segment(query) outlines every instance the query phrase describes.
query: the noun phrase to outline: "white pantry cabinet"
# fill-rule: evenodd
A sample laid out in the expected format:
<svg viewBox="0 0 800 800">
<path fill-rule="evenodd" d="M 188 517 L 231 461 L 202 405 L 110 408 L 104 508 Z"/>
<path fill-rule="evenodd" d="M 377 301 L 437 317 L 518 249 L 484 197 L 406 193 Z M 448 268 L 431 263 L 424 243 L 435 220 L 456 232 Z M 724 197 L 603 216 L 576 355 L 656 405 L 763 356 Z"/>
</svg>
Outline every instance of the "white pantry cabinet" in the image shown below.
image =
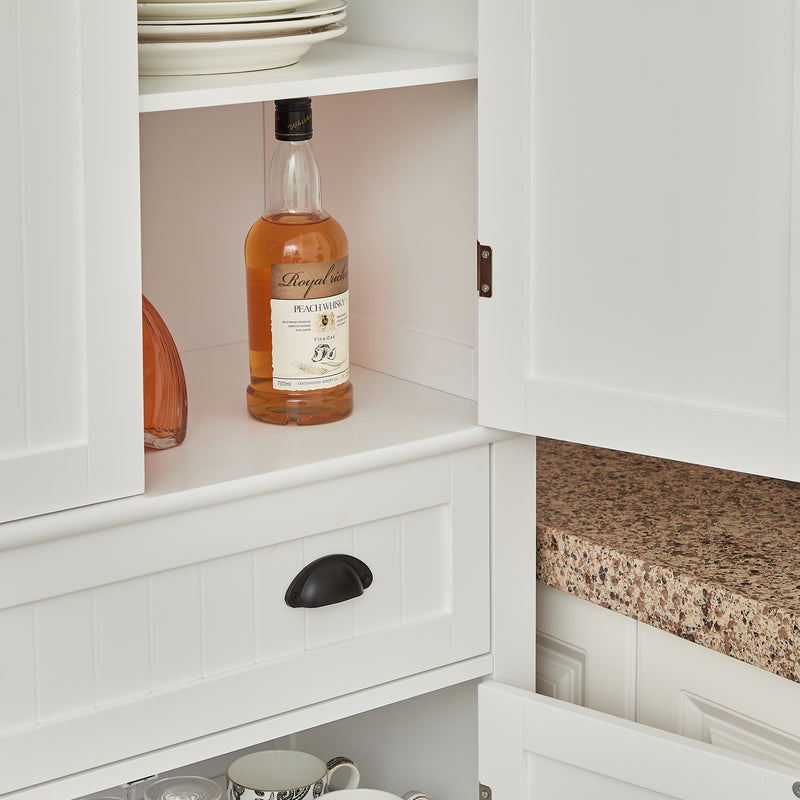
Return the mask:
<svg viewBox="0 0 800 800">
<path fill-rule="evenodd" d="M 754 758 L 782 764 L 789 770 L 800 769 L 800 725 L 794 712 L 800 695 L 800 687 L 797 683 L 547 585 L 537 585 L 537 690 L 553 698 L 625 719 Z"/>
<path fill-rule="evenodd" d="M 704 800 L 708 798 L 790 798 L 798 796 L 800 785 L 790 769 L 755 760 L 641 725 L 518 690 L 489 681 L 479 686 L 483 765 L 482 780 L 492 787 L 492 797 L 514 797 L 523 800 L 568 800 L 584 796 L 607 800 Z"/>
<path fill-rule="evenodd" d="M 5 108 L 3 201 L 8 258 L 2 275 L 3 365 L 0 520 L 11 520 L 142 491 L 136 296 L 141 279 L 184 351 L 244 341 L 240 244 L 262 202 L 264 141 L 261 103 L 300 90 L 318 98 L 318 144 L 324 162 L 326 202 L 349 225 L 355 261 L 354 360 L 361 365 L 479 400 L 480 424 L 791 479 L 800 476 L 796 428 L 795 263 L 795 89 L 794 6 L 791 0 L 689 2 L 506 0 L 501 5 L 462 0 L 416 5 L 358 2 L 350 8 L 348 41 L 329 42 L 280 75 L 142 80 L 143 172 L 143 204 L 142 274 L 139 269 L 133 3 L 5 1 L 3 38 Z M 475 232 L 493 256 L 492 296 L 475 301 Z"/>
<path fill-rule="evenodd" d="M 532 436 L 511 437 L 504 429 L 538 431 L 519 382 L 537 362 L 531 344 L 572 352 L 573 318 L 543 330 L 530 320 L 550 308 L 551 323 L 561 309 L 540 285 L 515 271 L 540 255 L 541 212 L 576 221 L 544 226 L 561 243 L 578 242 L 592 257 L 595 244 L 580 239 L 590 214 L 576 215 L 569 201 L 590 186 L 579 168 L 557 193 L 566 207 L 548 196 L 561 185 L 554 173 L 540 186 L 539 167 L 564 170 L 565 140 L 559 161 L 551 149 L 567 131 L 581 134 L 607 123 L 603 92 L 576 92 L 567 80 L 604 76 L 600 89 L 616 86 L 609 62 L 625 55 L 615 40 L 595 41 L 599 24 L 638 41 L 636 8 L 620 3 L 350 0 L 345 37 L 313 48 L 294 68 L 226 77 L 148 78 L 135 91 L 135 4 L 131 0 L 5 0 L 3 36 L 22 54 L 38 42 L 39 26 L 67 45 L 66 55 L 15 60 L 37 76 L 45 68 L 71 87 L 74 105 L 54 129 L 54 138 L 78 160 L 66 188 L 75 218 L 65 228 L 79 239 L 65 268 L 89 297 L 110 297 L 96 328 L 89 303 L 66 291 L 75 329 L 73 392 L 85 403 L 86 419 L 111 414 L 127 440 L 141 437 L 137 349 L 139 292 L 147 293 L 170 327 L 181 351 L 189 384 L 189 432 L 183 446 L 163 453 L 99 453 L 88 460 L 101 477 L 118 468 L 145 471 L 144 494 L 133 479 L 105 504 L 76 493 L 53 501 L 61 474 L 30 491 L 50 500 L 39 511 L 11 507 L 16 490 L 3 491 L 0 798 L 64 800 L 189 765 L 218 776 L 233 751 L 287 741 L 329 757 L 345 745 L 364 767 L 365 782 L 400 793 L 423 783 L 436 800 L 458 800 L 477 792 L 479 779 L 502 798 L 532 797 L 526 755 L 498 746 L 521 713 L 536 729 L 537 709 L 553 705 L 524 691 L 534 688 L 535 488 Z M 342 221 L 351 241 L 355 412 L 350 419 L 318 429 L 274 429 L 244 415 L 247 377 L 242 242 L 253 219 L 262 211 L 272 99 L 312 95 L 325 205 Z M 332 550 L 370 551 L 393 580 L 378 602 L 376 582 L 362 597 L 308 612 L 301 623 L 280 603 L 290 576 L 275 565 L 305 563 Z M 750 25 L 747 5 L 648 4 L 679 32 L 694 12 L 766 35 L 784 21 L 785 6 L 769 6 L 766 30 Z M 565 708 L 567 750 L 586 755 L 610 728 L 649 742 L 646 731 L 608 719 L 600 726 Z M 591 335 L 607 333 L 621 323 L 606 305 L 620 288 L 610 274 L 592 284 Z M 681 740 L 700 788 L 715 779 L 722 758 Z M 492 297 L 477 297 L 475 233 L 493 253 Z M 618 188 L 616 213 L 644 206 L 638 163 Z M 23 123 L 42 96 L 18 80 L 3 85 Z M 112 349 L 120 372 L 90 381 L 88 345 Z M 578 439 L 590 419 L 623 448 L 630 439 L 575 407 L 574 427 L 560 433 Z M 586 273 L 604 275 L 609 264 L 576 258 L 575 293 L 587 293 Z M 27 196 L 28 172 L 2 189 L 13 210 Z M 25 314 L 17 313 L 12 353 L 26 353 Z M 606 139 L 575 144 L 584 167 Z M 573 264 L 552 263 L 548 279 L 568 280 Z M 761 63 L 757 33 L 740 70 Z M 595 58 L 589 67 L 558 63 L 557 55 Z M 480 714 L 474 681 L 491 674 L 499 683 L 480 688 Z M 712 404 L 734 403 L 739 383 Z M 26 131 L 19 126 L 15 152 L 25 152 Z M 665 774 L 652 769 L 646 783 L 658 787 Z M 538 733 L 547 735 L 551 722 L 543 709 Z M 623 368 L 631 379 L 641 366 L 634 358 Z M 48 258 L 37 254 L 30 268 L 45 269 Z M 106 271 L 96 272 L 90 259 L 99 253 Z M 40 240 L 24 234 L 20 253 Z M 9 448 L 9 473 L 22 449 Z M 69 442 L 77 437 L 67 425 L 57 427 Z M 685 432 L 687 458 L 697 436 Z M 781 47 L 770 67 L 781 73 Z M 508 712 L 508 696 L 519 701 L 518 711 Z M 639 780 L 621 768 L 618 780 Z"/>
</svg>

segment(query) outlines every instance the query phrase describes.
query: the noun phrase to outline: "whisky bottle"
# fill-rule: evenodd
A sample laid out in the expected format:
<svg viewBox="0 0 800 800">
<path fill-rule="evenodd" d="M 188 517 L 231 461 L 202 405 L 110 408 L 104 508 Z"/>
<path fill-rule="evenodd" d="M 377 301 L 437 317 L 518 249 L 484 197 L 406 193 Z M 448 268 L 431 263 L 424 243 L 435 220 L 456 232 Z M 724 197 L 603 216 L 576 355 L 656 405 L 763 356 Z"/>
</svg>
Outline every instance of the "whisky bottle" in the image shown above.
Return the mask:
<svg viewBox="0 0 800 800">
<path fill-rule="evenodd" d="M 253 224 L 246 239 L 245 252 L 250 364 L 250 381 L 247 391 L 247 409 L 254 418 L 271 423 L 317 424 L 339 420 L 352 412 L 353 390 L 349 377 L 349 333 L 348 242 L 341 225 L 322 208 L 320 172 L 310 141 L 312 136 L 311 98 L 275 101 L 275 150 L 270 164 L 266 213 Z"/>
<path fill-rule="evenodd" d="M 187 429 L 188 407 L 187 391 L 184 372 L 176 345 L 164 321 L 146 297 L 142 296 L 143 373 L 144 429 L 144 445 L 152 449 L 165 449 L 179 445 L 184 441 Z"/>
</svg>

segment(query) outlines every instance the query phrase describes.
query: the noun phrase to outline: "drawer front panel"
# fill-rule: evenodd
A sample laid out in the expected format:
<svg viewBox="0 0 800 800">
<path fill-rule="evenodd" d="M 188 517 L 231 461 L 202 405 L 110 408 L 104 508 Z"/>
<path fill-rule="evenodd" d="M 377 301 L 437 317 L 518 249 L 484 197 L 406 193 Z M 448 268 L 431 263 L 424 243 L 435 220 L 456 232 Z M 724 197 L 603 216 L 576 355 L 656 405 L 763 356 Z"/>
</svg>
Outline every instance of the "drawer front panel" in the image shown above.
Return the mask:
<svg viewBox="0 0 800 800">
<path fill-rule="evenodd" d="M 358 523 L 307 534 L 275 541 L 269 497 L 262 497 L 258 523 L 271 530 L 263 545 L 196 562 L 191 556 L 205 547 L 185 547 L 182 565 L 0 610 L 0 696 L 0 793 L 238 725 L 488 652 L 489 449 L 483 447 L 396 468 L 383 491 L 385 503 L 371 491 L 367 494 L 368 520 L 358 510 L 360 494 L 375 485 L 375 474 L 337 479 Z M 288 608 L 283 598 L 290 581 L 307 563 L 329 553 L 349 553 L 369 564 L 374 581 L 361 597 L 317 609 Z M 303 487 L 295 514 L 320 519 L 319 501 L 332 497 L 324 485 Z M 406 495 L 420 473 L 427 483 L 417 507 L 410 501 L 402 513 L 380 513 L 397 509 L 394 479 L 404 479 Z M 197 538 L 228 535 L 226 528 L 194 531 Z M 255 523 L 232 508 L 230 517 L 236 525 Z M 40 764 L 43 747 L 53 757 Z M 334 507 L 330 518 L 337 521 L 343 517 Z M 115 736 L 102 735 L 112 725 Z"/>
<path fill-rule="evenodd" d="M 187 510 L 104 529 L 87 531 L 61 539 L 3 551 L 0 561 L 0 609 L 200 562 L 330 530 L 450 502 L 449 456 L 439 456 L 299 486 L 295 485 L 274 492 Z"/>
</svg>

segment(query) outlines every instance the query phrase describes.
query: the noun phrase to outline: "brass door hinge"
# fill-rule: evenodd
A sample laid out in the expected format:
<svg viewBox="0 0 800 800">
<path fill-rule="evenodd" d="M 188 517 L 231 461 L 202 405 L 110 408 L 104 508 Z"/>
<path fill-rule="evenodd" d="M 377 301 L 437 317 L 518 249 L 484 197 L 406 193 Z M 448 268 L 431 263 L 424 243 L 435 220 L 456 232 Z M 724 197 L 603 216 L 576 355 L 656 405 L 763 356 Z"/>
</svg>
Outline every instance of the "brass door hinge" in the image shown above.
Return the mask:
<svg viewBox="0 0 800 800">
<path fill-rule="evenodd" d="M 479 783 L 479 800 L 492 800 L 492 791 L 490 787 Z"/>
<path fill-rule="evenodd" d="M 492 297 L 492 251 L 491 247 L 485 246 L 478 242 L 477 245 L 477 261 L 478 291 L 480 297 Z"/>
</svg>

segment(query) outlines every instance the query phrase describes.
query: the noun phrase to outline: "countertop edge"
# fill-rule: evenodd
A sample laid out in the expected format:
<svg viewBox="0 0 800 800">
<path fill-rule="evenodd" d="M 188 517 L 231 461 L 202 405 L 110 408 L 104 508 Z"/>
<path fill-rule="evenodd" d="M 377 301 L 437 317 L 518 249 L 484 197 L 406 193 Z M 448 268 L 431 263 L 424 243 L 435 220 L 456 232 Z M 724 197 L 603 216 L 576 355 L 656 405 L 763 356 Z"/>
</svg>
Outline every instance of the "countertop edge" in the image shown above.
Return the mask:
<svg viewBox="0 0 800 800">
<path fill-rule="evenodd" d="M 551 526 L 537 525 L 537 579 L 543 583 L 631 618 L 796 682 L 800 682 L 800 660 L 796 643 L 800 641 L 799 615 L 762 601 L 755 600 L 696 578 L 595 543 L 589 539 Z"/>
</svg>

